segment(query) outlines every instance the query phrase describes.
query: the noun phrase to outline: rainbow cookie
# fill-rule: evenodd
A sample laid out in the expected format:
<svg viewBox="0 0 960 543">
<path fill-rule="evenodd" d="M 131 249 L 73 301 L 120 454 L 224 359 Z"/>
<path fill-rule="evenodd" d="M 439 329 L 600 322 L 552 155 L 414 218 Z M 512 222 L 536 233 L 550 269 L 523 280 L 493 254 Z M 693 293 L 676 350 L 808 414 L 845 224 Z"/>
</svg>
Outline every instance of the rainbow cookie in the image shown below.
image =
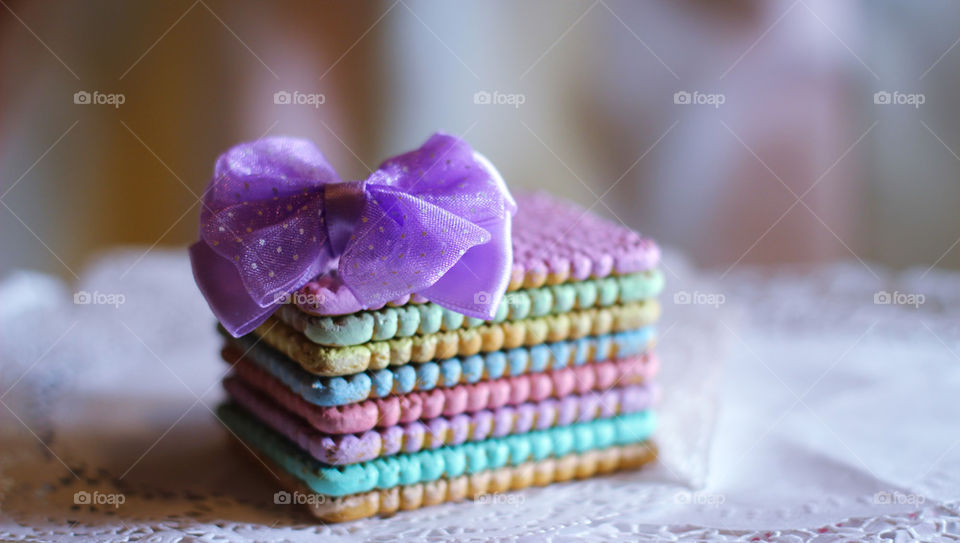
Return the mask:
<svg viewBox="0 0 960 543">
<path fill-rule="evenodd" d="M 204 198 L 199 241 L 189 248 L 195 281 L 220 323 L 225 342 L 220 354 L 231 370 L 222 383 L 228 397 L 216 417 L 294 493 L 309 494 L 312 514 L 325 521 L 343 521 L 640 466 L 657 457 L 651 438 L 656 422 L 658 359 L 654 351 L 663 279 L 658 245 L 640 234 L 543 193 L 513 198 L 493 164 L 456 137 L 437 133 L 418 149 L 387 160 L 365 180 L 344 182 L 311 142 L 292 138 L 269 138 L 236 146 L 220 156 Z"/>
<path fill-rule="evenodd" d="M 353 434 L 326 434 L 318 431 L 299 416 L 286 410 L 268 397 L 236 378 L 229 378 L 223 383 L 231 399 L 269 427 L 287 438 L 320 462 L 330 465 L 346 465 L 383 457 L 498 437 L 567 425 L 641 411 L 650 408 L 655 401 L 656 391 L 650 386 L 639 385 L 590 392 L 495 409 L 415 421 Z"/>
<path fill-rule="evenodd" d="M 304 503 L 315 517 L 324 522 L 346 522 L 381 515 L 388 515 L 443 503 L 474 499 L 482 501 L 484 496 L 554 483 L 588 478 L 621 470 L 637 469 L 656 461 L 658 451 L 653 441 L 569 454 L 559 458 L 552 458 L 451 478 L 340 497 L 330 497 L 316 494 L 301 481 L 286 472 L 269 458 L 234 439 L 239 454 L 255 456 L 258 460 L 255 470 L 266 467 L 286 490 L 281 490 L 274 495 L 275 502 L 281 504 L 298 502 Z"/>
<path fill-rule="evenodd" d="M 317 316 L 306 313 L 291 304 L 282 305 L 275 316 L 316 344 L 331 346 L 350 346 L 371 342 L 482 326 L 490 322 L 518 321 L 530 318 L 566 314 L 574 310 L 625 304 L 655 298 L 663 288 L 663 274 L 658 270 L 649 270 L 641 273 L 524 289 L 509 294 L 499 305 L 496 316 L 489 321 L 468 317 L 433 303 L 413 303 L 397 307 L 386 307 L 370 311 L 363 311 L 341 316 Z"/>
<path fill-rule="evenodd" d="M 226 403 L 217 409 L 218 418 L 240 439 L 281 467 L 285 472 L 293 474 L 314 492 L 327 496 L 337 497 L 458 477 L 550 458 L 560 458 L 567 455 L 643 442 L 651 435 L 656 425 L 656 416 L 651 410 L 520 434 L 382 458 L 344 466 L 329 466 L 319 462 L 294 444 L 269 428 L 238 407 Z"/>
<path fill-rule="evenodd" d="M 512 250 L 513 264 L 506 290 L 513 291 L 645 272 L 656 269 L 660 259 L 660 250 L 654 241 L 629 229 L 592 214 L 577 205 L 560 200 L 545 193 L 520 194 L 516 199 L 518 210 L 512 224 Z M 311 280 L 290 297 L 303 313 L 325 316 L 349 314 L 384 307 L 426 302 L 426 298 L 416 293 L 399 297 L 387 303 L 366 307 L 362 306 L 335 272 Z"/>
<path fill-rule="evenodd" d="M 307 370 L 319 375 L 332 376 L 346 375 L 412 362 L 425 362 L 500 350 L 580 338 L 592 335 L 601 335 L 636 329 L 653 324 L 660 316 L 660 306 L 656 299 L 622 305 L 577 310 L 564 314 L 487 324 L 474 328 L 460 329 L 416 336 L 369 342 L 365 344 L 345 347 L 330 347 L 316 344 L 294 329 L 275 318 L 270 319 L 255 330 L 254 334 L 274 349 L 288 356 Z"/>
<path fill-rule="evenodd" d="M 370 399 L 472 383 L 504 377 L 555 370 L 594 362 L 623 358 L 617 365 L 632 364 L 637 367 L 633 372 L 644 372 L 648 378 L 656 371 L 657 358 L 650 350 L 654 335 L 652 326 L 619 333 L 474 355 L 443 360 L 402 365 L 336 377 L 322 377 L 306 371 L 298 364 L 253 338 L 228 338 L 222 357 L 230 364 L 251 363 L 268 373 L 310 403 L 322 406 L 344 405 Z M 645 353 L 650 353 L 642 359 L 635 358 Z M 625 369 L 620 374 L 630 373 Z"/>
<path fill-rule="evenodd" d="M 528 374 L 421 392 L 414 392 L 363 401 L 346 405 L 321 407 L 309 403 L 278 380 L 252 364 L 236 364 L 234 375 L 250 387 L 269 397 L 288 411 L 296 414 L 322 433 L 335 434 L 355 433 L 443 416 L 450 416 L 553 398 L 562 398 L 570 394 L 582 394 L 592 390 L 605 390 L 618 386 L 644 383 L 646 373 L 635 373 L 633 365 L 618 365 L 621 361 L 602 364 L 591 364 L 534 374 Z"/>
<path fill-rule="evenodd" d="M 660 250 L 654 242 L 629 229 L 590 213 L 579 206 L 558 199 L 546 193 L 536 193 L 518 197 L 519 210 L 513 225 L 514 268 L 508 290 L 539 287 L 545 284 L 553 284 L 641 272 L 655 268 L 659 262 Z"/>
</svg>

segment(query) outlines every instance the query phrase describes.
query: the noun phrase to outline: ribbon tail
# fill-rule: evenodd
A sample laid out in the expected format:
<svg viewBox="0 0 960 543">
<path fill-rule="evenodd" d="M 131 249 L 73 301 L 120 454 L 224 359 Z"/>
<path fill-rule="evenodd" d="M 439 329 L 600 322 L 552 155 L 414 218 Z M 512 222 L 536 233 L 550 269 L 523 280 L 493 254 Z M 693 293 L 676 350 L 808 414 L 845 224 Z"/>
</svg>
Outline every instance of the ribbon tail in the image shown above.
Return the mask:
<svg viewBox="0 0 960 543">
<path fill-rule="evenodd" d="M 502 300 L 509 282 L 513 263 L 511 235 L 511 217 L 503 220 L 481 225 L 491 234 L 491 240 L 484 244 L 472 247 L 435 283 L 419 293 L 429 300 L 442 306 L 459 312 L 467 316 L 488 320 L 493 319 Z"/>
<path fill-rule="evenodd" d="M 267 320 L 279 304 L 277 303 L 262 307 L 251 298 L 245 287 L 235 266 L 227 259 L 219 255 L 203 241 L 192 244 L 189 251 L 195 281 L 217 319 L 232 336 L 237 337 L 248 333 Z"/>
</svg>

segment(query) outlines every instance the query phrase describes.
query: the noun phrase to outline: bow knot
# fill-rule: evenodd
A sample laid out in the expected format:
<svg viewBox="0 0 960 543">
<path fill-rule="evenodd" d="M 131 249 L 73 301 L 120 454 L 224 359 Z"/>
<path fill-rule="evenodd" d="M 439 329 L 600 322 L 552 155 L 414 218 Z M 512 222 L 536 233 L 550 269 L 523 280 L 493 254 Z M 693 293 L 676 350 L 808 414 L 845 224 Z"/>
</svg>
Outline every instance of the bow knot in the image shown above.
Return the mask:
<svg viewBox="0 0 960 543">
<path fill-rule="evenodd" d="M 419 149 L 387 160 L 365 180 L 343 182 L 312 142 L 290 138 L 270 138 L 236 146 L 218 158 L 213 179 L 205 193 L 199 241 L 189 249 L 196 282 L 219 320 L 234 335 L 246 334 L 264 321 L 289 294 L 317 277 L 336 276 L 363 307 L 373 307 L 415 292 L 442 306 L 479 318 L 492 318 L 508 282 L 512 262 L 510 228 L 516 206 L 496 168 L 464 142 L 452 136 L 436 133 Z"/>
<path fill-rule="evenodd" d="M 324 186 L 324 209 L 326 214 L 324 221 L 332 256 L 337 257 L 343 253 L 351 234 L 360 220 L 366 200 L 365 190 L 366 180 L 328 184 Z"/>
</svg>

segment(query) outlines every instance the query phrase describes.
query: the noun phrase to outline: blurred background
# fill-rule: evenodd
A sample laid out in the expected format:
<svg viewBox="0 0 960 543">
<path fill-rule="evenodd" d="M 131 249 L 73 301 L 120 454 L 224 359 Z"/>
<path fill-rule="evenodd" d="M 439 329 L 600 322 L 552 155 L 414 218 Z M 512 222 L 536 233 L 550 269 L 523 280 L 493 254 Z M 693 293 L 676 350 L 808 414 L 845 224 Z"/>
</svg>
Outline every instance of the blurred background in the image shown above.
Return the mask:
<svg viewBox="0 0 960 543">
<path fill-rule="evenodd" d="M 513 189 L 546 188 L 680 249 L 700 264 L 729 270 L 738 264 L 862 259 L 899 267 L 960 266 L 960 182 L 960 110 L 953 105 L 960 92 L 960 4 L 950 2 L 716 1 L 549 1 L 447 2 L 410 0 L 377 2 L 117 1 L 66 2 L 1 0 L 0 13 L 0 272 L 27 267 L 74 277 L 94 252 L 115 245 L 186 246 L 195 238 L 202 193 L 217 155 L 236 142 L 274 134 L 314 139 L 345 179 L 365 177 L 384 158 L 419 145 L 436 129 L 461 135 L 497 165 Z"/>
</svg>

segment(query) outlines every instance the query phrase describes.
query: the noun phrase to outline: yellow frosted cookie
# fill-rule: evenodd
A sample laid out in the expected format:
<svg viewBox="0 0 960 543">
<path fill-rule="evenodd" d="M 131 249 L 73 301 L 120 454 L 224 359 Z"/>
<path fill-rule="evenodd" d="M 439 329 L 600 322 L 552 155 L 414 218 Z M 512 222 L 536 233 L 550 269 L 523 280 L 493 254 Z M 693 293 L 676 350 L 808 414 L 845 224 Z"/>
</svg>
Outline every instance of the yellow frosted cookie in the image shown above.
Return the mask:
<svg viewBox="0 0 960 543">
<path fill-rule="evenodd" d="M 265 342 L 297 362 L 306 370 L 321 376 L 340 376 L 414 362 L 425 362 L 500 350 L 636 329 L 657 322 L 661 308 L 659 302 L 654 299 L 634 303 L 573 311 L 565 314 L 488 324 L 474 328 L 445 331 L 430 334 L 372 342 L 348 347 L 332 347 L 315 344 L 288 325 L 275 318 L 270 319 L 253 332 Z"/>
</svg>

